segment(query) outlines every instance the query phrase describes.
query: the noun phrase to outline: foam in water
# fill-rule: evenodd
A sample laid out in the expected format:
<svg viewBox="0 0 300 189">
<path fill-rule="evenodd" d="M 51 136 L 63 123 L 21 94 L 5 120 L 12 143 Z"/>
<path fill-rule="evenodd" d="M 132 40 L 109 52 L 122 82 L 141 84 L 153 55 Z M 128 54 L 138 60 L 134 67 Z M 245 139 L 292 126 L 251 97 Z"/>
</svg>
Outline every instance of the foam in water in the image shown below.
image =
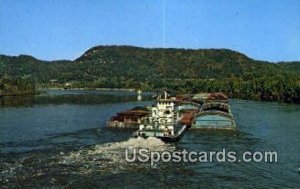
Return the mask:
<svg viewBox="0 0 300 189">
<path fill-rule="evenodd" d="M 138 164 L 130 164 L 124 160 L 125 148 L 130 150 L 135 148 L 137 149 L 146 148 L 150 151 L 163 151 L 165 150 L 172 151 L 176 148 L 169 144 L 167 144 L 158 139 L 153 137 L 146 138 L 148 139 L 140 138 L 131 138 L 127 141 L 119 142 L 108 143 L 94 146 L 94 147 L 82 149 L 66 154 L 62 154 L 59 163 L 65 165 L 78 167 L 81 170 L 75 170 L 80 173 L 87 174 L 91 172 L 97 171 L 106 172 L 118 172 L 123 170 L 127 170 Z M 139 164 L 140 167 L 145 165 Z"/>
<path fill-rule="evenodd" d="M 95 147 L 96 149 L 101 151 L 102 149 L 107 150 L 125 149 L 128 148 L 130 149 L 135 148 L 146 148 L 150 150 L 151 151 L 161 151 L 170 149 L 171 145 L 165 143 L 159 139 L 158 139 L 154 137 L 150 137 L 146 139 L 139 137 L 137 138 L 131 138 L 127 141 L 110 143 L 100 145 L 96 145 Z"/>
<path fill-rule="evenodd" d="M 129 149 L 129 151 L 136 148 L 137 149 L 146 148 L 150 151 L 162 151 L 166 150 L 171 151 L 175 150 L 175 146 L 167 144 L 156 138 L 150 138 L 146 139 L 142 138 L 131 138 L 126 141 L 101 144 L 89 147 L 85 147 L 76 151 L 68 152 L 69 153 L 63 152 L 49 156 L 38 155 L 40 156 L 30 155 L 17 160 L 11 160 L 8 162 L 0 162 L 0 181 L 8 184 L 20 176 L 25 179 L 39 176 L 43 177 L 44 173 L 50 174 L 51 170 L 57 173 L 57 170 L 60 170 L 60 174 L 74 174 L 85 175 L 94 173 L 105 174 L 118 173 L 124 171 L 128 171 L 138 169 L 148 168 L 151 164 L 139 163 L 130 163 L 125 160 L 125 149 Z"/>
</svg>

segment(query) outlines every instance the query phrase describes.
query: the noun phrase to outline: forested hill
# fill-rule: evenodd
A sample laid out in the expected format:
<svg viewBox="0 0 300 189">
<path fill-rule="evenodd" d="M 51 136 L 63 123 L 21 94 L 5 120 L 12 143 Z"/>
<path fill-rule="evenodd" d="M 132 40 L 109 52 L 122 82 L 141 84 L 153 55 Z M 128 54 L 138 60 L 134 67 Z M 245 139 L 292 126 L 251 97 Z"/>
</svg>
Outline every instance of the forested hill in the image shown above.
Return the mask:
<svg viewBox="0 0 300 189">
<path fill-rule="evenodd" d="M 255 77 L 260 77 L 267 74 L 268 75 L 280 74 L 286 72 L 300 73 L 300 67 L 298 66 L 296 70 L 292 67 L 282 63 L 280 65 L 268 62 L 256 61 L 249 58 L 243 54 L 227 49 L 202 49 L 198 50 L 182 49 L 151 49 L 123 46 L 99 46 L 91 49 L 84 53 L 80 58 L 76 59 L 76 63 L 86 65 L 87 63 L 92 70 L 85 70 L 89 75 L 114 76 L 120 76 L 132 78 L 138 78 L 139 80 L 143 80 L 155 77 L 188 79 L 195 78 L 224 78 L 232 76 L 242 76 L 246 74 Z"/>
<path fill-rule="evenodd" d="M 36 81 L 41 84 L 49 84 L 51 79 L 60 84 L 69 82 L 75 87 L 120 87 L 141 88 L 145 90 L 153 90 L 158 88 L 165 87 L 185 92 L 212 91 L 222 90 L 231 96 L 237 96 L 243 98 L 256 98 L 270 100 L 296 101 L 292 99 L 300 93 L 299 88 L 300 62 L 284 62 L 276 63 L 254 60 L 238 52 L 226 49 L 200 49 L 196 50 L 186 49 L 181 49 L 143 48 L 128 46 L 98 46 L 90 49 L 77 59 L 73 61 L 61 60 L 63 61 L 44 61 L 38 60 L 33 57 L 24 55 L 16 57 L 6 56 L 4 55 L 0 56 L 0 75 L 5 76 L 21 77 L 33 75 Z M 291 96 L 282 93 L 288 88 L 291 89 Z"/>
<path fill-rule="evenodd" d="M 192 79 L 209 79 L 213 78 L 218 79 L 226 78 L 235 76 L 240 77 L 246 76 L 251 77 L 273 76 L 277 74 L 282 74 L 286 73 L 293 74 L 300 74 L 300 66 L 299 62 L 286 63 L 282 62 L 276 64 L 268 62 L 258 61 L 249 58 L 245 55 L 228 49 L 201 49 L 197 50 L 183 49 L 162 49 L 158 48 L 154 49 L 143 48 L 127 46 L 97 46 L 87 51 L 80 57 L 74 61 L 69 61 L 65 60 L 59 61 L 42 61 L 30 56 L 22 55 L 16 57 L 10 56 L 0 55 L 0 75 L 21 76 L 34 74 L 38 82 L 49 82 L 50 79 L 56 79 L 60 82 L 89 81 L 95 81 L 105 77 L 119 77 L 141 81 L 157 78 Z"/>
</svg>

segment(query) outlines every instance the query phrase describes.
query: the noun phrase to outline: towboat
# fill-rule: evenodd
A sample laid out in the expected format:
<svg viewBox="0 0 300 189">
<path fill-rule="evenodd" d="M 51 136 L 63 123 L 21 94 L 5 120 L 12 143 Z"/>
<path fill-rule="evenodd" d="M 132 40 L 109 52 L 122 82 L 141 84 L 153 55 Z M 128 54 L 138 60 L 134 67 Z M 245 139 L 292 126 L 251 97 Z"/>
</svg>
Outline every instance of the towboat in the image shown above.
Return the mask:
<svg viewBox="0 0 300 189">
<path fill-rule="evenodd" d="M 230 105 L 226 103 L 220 102 L 209 102 L 204 104 L 203 104 L 199 112 L 200 113 L 195 114 L 193 122 L 191 128 L 194 129 L 225 129 L 232 130 L 236 128 L 236 126 L 233 115 L 231 112 Z"/>
<path fill-rule="evenodd" d="M 187 128 L 187 126 L 178 122 L 179 118 L 179 113 L 176 109 L 177 100 L 174 98 L 168 98 L 166 91 L 164 97 L 158 97 L 156 106 L 151 107 L 151 115 L 146 118 L 141 121 L 143 122 L 139 125 L 139 129 L 133 133 L 133 137 L 144 137 L 142 138 L 154 137 L 158 138 L 165 142 L 175 142 L 181 139 L 185 132 Z"/>
<path fill-rule="evenodd" d="M 187 130 L 187 126 L 178 124 L 179 125 L 159 125 L 159 123 L 158 122 L 154 122 L 154 124 L 141 125 L 138 131 L 137 131 L 133 133 L 133 137 L 137 138 L 138 137 L 146 138 L 151 137 L 155 137 L 165 142 L 176 142 L 180 140 L 186 131 Z"/>
</svg>

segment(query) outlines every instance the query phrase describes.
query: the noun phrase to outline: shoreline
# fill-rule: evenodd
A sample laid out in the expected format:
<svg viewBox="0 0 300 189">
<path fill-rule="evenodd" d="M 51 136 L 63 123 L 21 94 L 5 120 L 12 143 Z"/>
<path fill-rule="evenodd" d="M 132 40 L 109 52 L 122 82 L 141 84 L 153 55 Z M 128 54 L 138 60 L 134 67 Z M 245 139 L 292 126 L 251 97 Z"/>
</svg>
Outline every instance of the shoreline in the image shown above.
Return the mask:
<svg viewBox="0 0 300 189">
<path fill-rule="evenodd" d="M 51 90 L 71 90 L 69 91 L 76 90 L 86 90 L 101 91 L 128 91 L 132 92 L 137 90 L 136 89 L 128 88 L 130 89 L 124 88 L 72 88 L 56 87 L 51 87 L 47 88 L 40 88 L 37 90 L 46 90 L 44 89 L 48 90 L 46 89 Z"/>
<path fill-rule="evenodd" d="M 0 94 L 0 98 L 5 97 L 21 96 L 33 96 L 41 94 L 39 93 L 41 92 L 37 92 L 33 93 L 14 93 Z"/>
<path fill-rule="evenodd" d="M 42 88 L 38 88 L 36 92 L 32 93 L 16 93 L 0 94 L 0 98 L 7 97 L 12 97 L 14 96 L 19 97 L 34 96 L 39 95 L 45 92 L 44 90 L 55 90 L 70 91 L 74 91 L 78 90 L 83 91 L 120 91 L 135 92 L 136 90 L 137 89 L 129 88 L 67 88 L 67 89 L 63 87 L 54 87 L 44 88 L 40 87 Z M 250 100 L 261 102 L 273 102 L 289 104 L 293 104 L 300 105 L 300 103 L 294 102 L 290 102 L 275 100 L 264 100 L 257 98 L 241 98 L 233 96 L 230 96 L 230 99 Z M 150 91 L 143 91 L 143 93 L 146 92 L 152 92 Z"/>
<path fill-rule="evenodd" d="M 48 88 L 39 88 L 38 91 L 40 90 L 60 90 L 73 91 L 78 90 L 85 91 L 83 90 L 90 91 L 121 91 L 134 92 L 138 90 L 139 89 L 127 88 L 73 88 L 55 87 L 50 87 Z M 240 97 L 236 96 L 229 95 L 227 96 L 231 99 L 249 100 L 264 102 L 275 102 L 280 103 L 293 104 L 300 105 L 300 103 L 295 102 L 291 101 L 289 103 L 289 101 L 271 100 L 265 100 L 261 99 L 257 96 L 253 96 L 249 98 Z M 143 91 L 143 93 L 152 92 L 154 91 Z M 186 93 L 180 92 L 177 94 L 188 94 Z M 40 92 L 41 93 L 43 91 L 40 91 Z"/>
</svg>

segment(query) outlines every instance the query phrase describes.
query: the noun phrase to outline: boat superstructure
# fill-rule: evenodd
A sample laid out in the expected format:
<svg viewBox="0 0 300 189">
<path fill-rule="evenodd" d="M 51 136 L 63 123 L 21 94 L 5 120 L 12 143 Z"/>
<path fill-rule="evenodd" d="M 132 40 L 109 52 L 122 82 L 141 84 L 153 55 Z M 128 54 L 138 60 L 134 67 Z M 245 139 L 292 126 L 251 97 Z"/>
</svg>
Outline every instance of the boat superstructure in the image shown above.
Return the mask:
<svg viewBox="0 0 300 189">
<path fill-rule="evenodd" d="M 186 125 L 179 124 L 178 119 L 179 121 L 179 113 L 176 109 L 177 102 L 175 98 L 168 98 L 167 94 L 168 93 L 164 92 L 164 98 L 159 97 L 157 100 L 157 105 L 153 106 L 151 111 L 151 115 L 143 120 L 139 127 L 139 130 L 132 135 L 135 137 L 145 137 L 143 138 L 152 137 L 156 137 L 168 142 L 172 141 L 176 141 L 180 139 L 184 133 L 186 129 Z"/>
</svg>

